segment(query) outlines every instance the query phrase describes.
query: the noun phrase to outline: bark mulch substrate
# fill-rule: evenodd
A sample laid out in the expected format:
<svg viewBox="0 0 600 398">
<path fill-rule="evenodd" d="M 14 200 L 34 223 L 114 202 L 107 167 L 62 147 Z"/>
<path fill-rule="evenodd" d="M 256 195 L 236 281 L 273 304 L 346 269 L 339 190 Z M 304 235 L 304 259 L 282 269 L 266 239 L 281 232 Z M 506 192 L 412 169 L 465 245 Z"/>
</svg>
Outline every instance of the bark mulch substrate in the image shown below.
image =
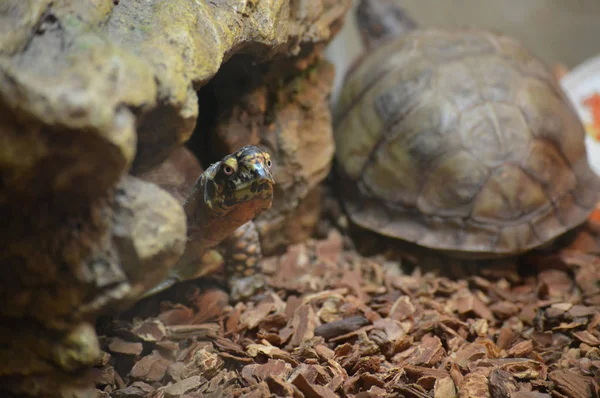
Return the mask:
<svg viewBox="0 0 600 398">
<path fill-rule="evenodd" d="M 365 258 L 344 247 L 344 238 L 333 229 L 326 239 L 290 246 L 284 256 L 265 259 L 263 267 L 269 278 L 270 292 L 230 306 L 227 294 L 219 288 L 186 284 L 177 289 L 180 298 L 143 303 L 135 309 L 136 317 L 102 321 L 98 326 L 105 355 L 99 367 L 97 387 L 102 396 L 133 397 L 486 397 L 540 398 L 545 397 L 599 397 L 600 383 L 600 260 L 600 240 L 593 235 L 600 225 L 593 221 L 568 248 L 545 256 L 530 256 L 526 263 L 530 273 L 518 275 L 509 267 L 489 278 L 480 275 L 454 280 L 415 270 L 409 274 L 400 273 L 399 264 L 376 257 Z"/>
</svg>

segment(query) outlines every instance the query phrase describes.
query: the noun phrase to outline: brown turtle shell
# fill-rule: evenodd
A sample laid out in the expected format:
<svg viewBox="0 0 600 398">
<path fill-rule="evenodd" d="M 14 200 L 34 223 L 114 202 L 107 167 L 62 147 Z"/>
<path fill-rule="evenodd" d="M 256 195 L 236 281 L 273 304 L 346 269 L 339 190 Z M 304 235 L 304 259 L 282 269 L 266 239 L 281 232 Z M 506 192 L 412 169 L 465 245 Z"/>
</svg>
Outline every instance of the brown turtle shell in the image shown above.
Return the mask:
<svg viewBox="0 0 600 398">
<path fill-rule="evenodd" d="M 517 41 L 508 37 L 473 29 L 446 30 L 436 29 L 417 29 L 400 38 L 387 41 L 362 57 L 347 75 L 335 116 L 336 161 L 344 186 L 343 202 L 350 217 L 356 224 L 387 236 L 398 238 L 426 247 L 470 254 L 494 256 L 519 253 L 541 245 L 585 221 L 598 199 L 598 179 L 589 167 L 584 142 L 584 129 L 573 108 L 548 68 Z"/>
</svg>

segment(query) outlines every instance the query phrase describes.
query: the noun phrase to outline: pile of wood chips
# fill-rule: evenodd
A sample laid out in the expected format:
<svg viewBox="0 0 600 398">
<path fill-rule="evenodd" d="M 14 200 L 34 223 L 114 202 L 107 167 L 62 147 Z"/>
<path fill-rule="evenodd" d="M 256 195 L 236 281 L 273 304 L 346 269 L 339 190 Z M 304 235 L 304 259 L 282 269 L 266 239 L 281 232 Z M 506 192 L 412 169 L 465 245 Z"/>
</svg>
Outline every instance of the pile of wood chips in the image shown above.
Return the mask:
<svg viewBox="0 0 600 398">
<path fill-rule="evenodd" d="M 569 247 L 546 256 L 529 256 L 530 273 L 518 275 L 511 268 L 489 280 L 480 275 L 454 280 L 417 270 L 405 275 L 397 263 L 378 257 L 366 258 L 345 247 L 342 235 L 332 228 L 327 238 L 290 246 L 284 256 L 264 259 L 263 268 L 269 279 L 269 291 L 250 300 L 230 306 L 227 293 L 216 287 L 201 288 L 192 284 L 182 285 L 178 300 L 149 303 L 135 309 L 136 317 L 106 320 L 98 326 L 105 355 L 99 367 L 97 386 L 102 396 L 139 397 L 483 397 L 541 398 L 546 397 L 598 397 L 600 393 L 600 261 L 600 241 L 592 231 L 600 226 L 593 220 Z"/>
</svg>

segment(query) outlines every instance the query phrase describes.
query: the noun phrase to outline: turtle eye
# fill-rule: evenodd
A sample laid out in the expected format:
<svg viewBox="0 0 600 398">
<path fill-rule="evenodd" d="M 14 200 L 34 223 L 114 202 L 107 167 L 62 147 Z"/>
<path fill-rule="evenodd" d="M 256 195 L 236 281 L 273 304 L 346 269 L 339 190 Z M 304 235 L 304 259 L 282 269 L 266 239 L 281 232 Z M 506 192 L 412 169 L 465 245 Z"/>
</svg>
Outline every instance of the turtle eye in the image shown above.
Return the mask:
<svg viewBox="0 0 600 398">
<path fill-rule="evenodd" d="M 223 171 L 226 175 L 230 175 L 233 174 L 234 171 L 232 167 L 228 165 L 226 165 L 223 167 Z"/>
<path fill-rule="evenodd" d="M 269 159 L 267 159 L 266 164 L 268 168 L 271 168 L 272 164 L 271 160 Z"/>
</svg>

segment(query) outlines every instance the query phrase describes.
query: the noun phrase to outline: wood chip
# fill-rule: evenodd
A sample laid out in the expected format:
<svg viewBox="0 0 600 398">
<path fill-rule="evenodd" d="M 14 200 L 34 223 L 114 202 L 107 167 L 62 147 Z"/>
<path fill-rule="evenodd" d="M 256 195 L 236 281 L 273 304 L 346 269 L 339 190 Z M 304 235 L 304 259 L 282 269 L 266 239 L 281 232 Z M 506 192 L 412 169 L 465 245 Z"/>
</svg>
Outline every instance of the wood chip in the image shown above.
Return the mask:
<svg viewBox="0 0 600 398">
<path fill-rule="evenodd" d="M 281 359 L 285 361 L 290 364 L 297 365 L 298 363 L 291 355 L 290 353 L 281 349 L 277 347 L 267 345 L 255 344 L 250 344 L 246 347 L 248 354 L 252 357 L 257 357 L 260 353 L 270 358 Z"/>
<path fill-rule="evenodd" d="M 469 373 L 464 377 L 460 386 L 459 387 L 459 397 L 464 398 L 470 398 L 474 397 L 483 398 L 490 398 L 491 396 L 488 384 L 488 380 L 486 376 L 480 373 Z"/>
<path fill-rule="evenodd" d="M 498 398 L 509 397 L 513 396 L 517 392 L 519 388 L 516 381 L 512 375 L 512 374 L 506 371 L 499 368 L 495 368 L 490 372 L 489 379 L 489 391 L 492 398 Z"/>
<path fill-rule="evenodd" d="M 144 383 L 145 382 L 136 381 L 129 386 L 115 391 L 114 396 L 116 398 L 145 398 L 149 396 L 154 393 L 156 389 L 148 384 Z"/>
<path fill-rule="evenodd" d="M 202 324 L 200 325 L 181 325 L 171 326 L 167 327 L 167 333 L 170 338 L 176 340 L 180 340 L 192 338 L 204 339 L 216 335 L 216 333 L 219 329 L 219 325 L 215 324 Z"/>
<path fill-rule="evenodd" d="M 321 325 L 316 328 L 314 332 L 316 336 L 320 336 L 327 339 L 352 332 L 360 328 L 365 325 L 369 324 L 369 321 L 363 316 L 354 316 L 331 322 Z"/>
<path fill-rule="evenodd" d="M 293 331 L 289 343 L 290 348 L 298 346 L 303 342 L 312 339 L 314 335 L 316 324 L 315 314 L 312 306 L 304 304 L 297 308 L 291 321 L 291 328 Z"/>
<path fill-rule="evenodd" d="M 454 382 L 450 376 L 441 378 L 437 378 L 434 385 L 434 398 L 451 398 L 456 397 L 456 387 Z"/>
<path fill-rule="evenodd" d="M 494 320 L 493 314 L 489 308 L 475 295 L 470 292 L 466 291 L 462 291 L 456 298 L 456 303 L 457 309 L 460 314 L 467 314 L 472 313 L 482 318 L 486 319 L 490 321 Z"/>
<path fill-rule="evenodd" d="M 177 325 L 188 324 L 192 323 L 192 319 L 194 318 L 194 311 L 190 308 L 181 304 L 178 304 L 173 306 L 173 307 L 162 312 L 158 316 L 158 320 L 164 325 L 168 326 Z"/>
<path fill-rule="evenodd" d="M 413 315 L 415 311 L 415 309 L 408 296 L 401 296 L 395 301 L 390 310 L 389 318 L 396 320 L 401 321 Z"/>
<path fill-rule="evenodd" d="M 132 331 L 134 334 L 142 340 L 148 342 L 158 342 L 162 340 L 167 334 L 165 326 L 160 320 L 148 320 L 133 328 Z"/>
<path fill-rule="evenodd" d="M 490 363 L 512 374 L 515 378 L 520 380 L 539 379 L 546 379 L 547 373 L 547 366 L 539 361 L 523 358 L 506 358 L 504 359 L 495 359 L 489 360 Z"/>
<path fill-rule="evenodd" d="M 164 377 L 168 367 L 172 362 L 156 353 L 152 354 L 144 357 L 134 365 L 129 374 L 132 378 L 150 383 L 153 382 L 160 382 Z"/>
<path fill-rule="evenodd" d="M 574 337 L 576 337 L 578 340 L 591 346 L 600 346 L 600 339 L 594 335 L 587 331 L 578 331 L 572 333 Z"/>
<path fill-rule="evenodd" d="M 509 356 L 518 358 L 521 357 L 527 357 L 533 350 L 533 342 L 530 340 L 526 340 L 516 344 L 509 349 L 507 353 Z"/>
<path fill-rule="evenodd" d="M 337 264 L 339 260 L 341 254 L 342 248 L 342 237 L 337 230 L 331 230 L 327 239 L 322 241 L 317 242 L 315 246 L 315 252 L 318 257 L 321 261 L 327 262 L 333 264 Z"/>
<path fill-rule="evenodd" d="M 113 353 L 121 354 L 126 355 L 139 355 L 143 352 L 143 347 L 142 343 L 136 342 L 129 342 L 117 337 L 112 338 L 108 346 L 109 350 Z"/>
<path fill-rule="evenodd" d="M 271 300 L 265 300 L 260 303 L 254 308 L 246 311 L 240 316 L 240 321 L 243 325 L 249 329 L 253 329 L 257 327 L 259 323 L 263 321 L 267 316 L 275 307 L 275 303 Z"/>
<path fill-rule="evenodd" d="M 568 370 L 555 370 L 557 371 L 550 372 L 548 376 L 556 385 L 556 389 L 570 397 L 575 398 L 584 398 L 592 396 L 591 393 L 591 380 L 589 377 L 585 377 Z"/>
<path fill-rule="evenodd" d="M 292 382 L 302 393 L 307 398 L 336 398 L 339 396 L 324 386 L 322 386 L 309 383 L 306 379 L 302 374 L 298 374 Z"/>
<path fill-rule="evenodd" d="M 168 386 L 163 390 L 164 396 L 170 398 L 174 398 L 179 397 L 186 393 L 194 390 L 198 388 L 206 380 L 199 376 L 193 376 L 177 382 Z"/>
<path fill-rule="evenodd" d="M 422 365 L 432 367 L 438 364 L 446 354 L 440 339 L 436 336 L 424 336 L 421 343 L 410 357 L 408 358 L 407 362 L 413 365 Z"/>
<path fill-rule="evenodd" d="M 266 380 L 271 376 L 276 378 L 285 380 L 292 371 L 292 366 L 288 363 L 282 360 L 276 359 L 270 359 L 264 364 L 253 364 L 244 366 L 241 372 L 241 376 L 248 382 L 252 384 Z"/>
<path fill-rule="evenodd" d="M 199 324 L 210 322 L 215 320 L 229 304 L 229 295 L 221 289 L 213 288 L 205 290 L 198 294 L 193 295 L 190 300 L 196 309 L 196 311 L 190 323 Z"/>
</svg>

